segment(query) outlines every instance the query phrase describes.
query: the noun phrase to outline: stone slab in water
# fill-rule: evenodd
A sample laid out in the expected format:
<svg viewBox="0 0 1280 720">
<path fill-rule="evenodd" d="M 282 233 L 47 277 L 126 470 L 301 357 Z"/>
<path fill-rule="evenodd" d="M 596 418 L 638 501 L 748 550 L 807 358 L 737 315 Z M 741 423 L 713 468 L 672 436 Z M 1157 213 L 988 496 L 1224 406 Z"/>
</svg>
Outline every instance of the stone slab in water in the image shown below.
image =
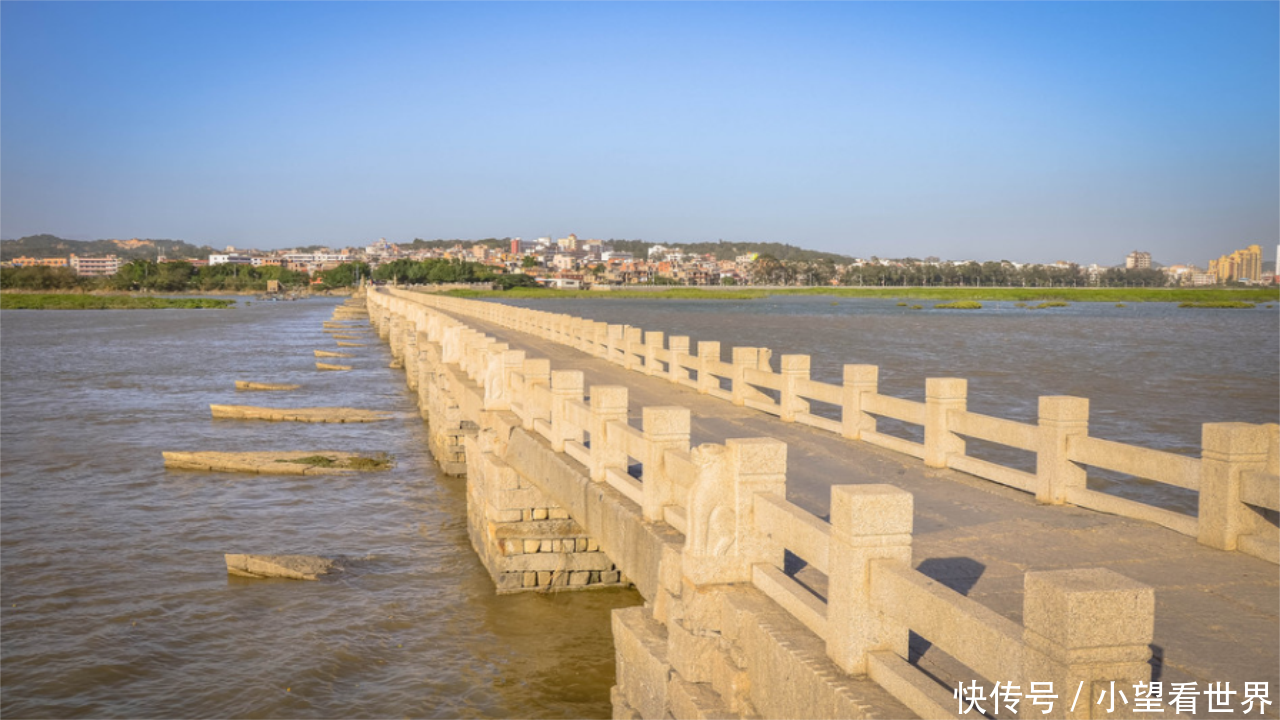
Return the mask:
<svg viewBox="0 0 1280 720">
<path fill-rule="evenodd" d="M 286 391 L 300 389 L 302 385 L 296 384 L 268 383 L 245 381 L 235 381 L 236 390 Z"/>
<path fill-rule="evenodd" d="M 320 350 L 314 350 L 314 355 L 317 357 L 338 357 L 345 358 L 354 357 L 354 354 L 345 352 L 341 352 Z"/>
<path fill-rule="evenodd" d="M 185 451 L 166 451 L 162 452 L 165 468 L 218 472 L 229 472 L 276 475 L 311 475 L 348 474 L 362 470 L 387 469 L 391 463 L 379 468 L 356 468 L 346 467 L 352 460 L 367 457 L 356 453 L 323 450 L 317 451 L 253 452 Z M 295 462 L 305 458 L 313 458 L 319 456 L 333 460 L 332 466 L 319 466 L 313 463 Z"/>
<path fill-rule="evenodd" d="M 326 574 L 336 566 L 333 560 L 316 556 L 300 555 L 269 555 L 233 554 L 227 553 L 225 557 L 228 572 L 235 575 L 260 578 L 273 577 L 306 580 L 317 580 L 319 575 Z"/>
<path fill-rule="evenodd" d="M 354 368 L 353 366 L 347 365 L 342 365 L 320 362 L 316 362 L 315 365 L 318 370 L 331 371 L 348 371 Z"/>
<path fill-rule="evenodd" d="M 391 413 L 364 409 L 335 407 L 291 408 L 274 408 L 239 405 L 210 405 L 212 416 L 219 419 L 244 419 L 280 421 L 334 423 L 371 422 L 386 420 L 395 416 Z"/>
</svg>

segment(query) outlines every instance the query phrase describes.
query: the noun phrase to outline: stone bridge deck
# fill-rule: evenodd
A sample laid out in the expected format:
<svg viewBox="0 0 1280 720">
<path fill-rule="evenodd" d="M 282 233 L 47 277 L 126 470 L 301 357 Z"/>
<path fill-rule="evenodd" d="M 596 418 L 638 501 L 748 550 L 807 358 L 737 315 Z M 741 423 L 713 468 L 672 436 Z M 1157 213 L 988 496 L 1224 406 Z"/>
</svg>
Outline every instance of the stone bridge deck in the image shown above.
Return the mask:
<svg viewBox="0 0 1280 720">
<path fill-rule="evenodd" d="M 1156 589 L 1153 678 L 1165 683 L 1194 682 L 1201 691 L 1211 683 L 1230 681 L 1238 693 L 1246 681 L 1268 681 L 1272 700 L 1280 703 L 1280 577 L 1274 564 L 1242 554 L 1211 549 L 1188 537 L 1151 524 L 1066 505 L 1038 505 L 1033 496 L 949 469 L 927 469 L 921 461 L 733 405 L 659 378 L 645 376 L 561 344 L 468 317 L 465 324 L 536 357 L 548 358 L 557 370 L 582 370 L 586 385 L 627 385 L 632 415 L 645 406 L 683 406 L 691 409 L 693 443 L 723 442 L 725 438 L 771 437 L 788 444 L 787 499 L 825 519 L 832 484 L 891 484 L 914 494 L 913 565 L 922 573 L 1016 622 L 1022 622 L 1024 573 L 1031 571 L 1105 567 Z M 922 666 L 930 660 L 926 646 L 913 649 L 924 652 Z M 1196 715 L 1205 716 L 1203 697 Z M 1264 714 L 1275 717 L 1276 704 Z M 802 567 L 796 577 L 807 579 Z"/>
</svg>

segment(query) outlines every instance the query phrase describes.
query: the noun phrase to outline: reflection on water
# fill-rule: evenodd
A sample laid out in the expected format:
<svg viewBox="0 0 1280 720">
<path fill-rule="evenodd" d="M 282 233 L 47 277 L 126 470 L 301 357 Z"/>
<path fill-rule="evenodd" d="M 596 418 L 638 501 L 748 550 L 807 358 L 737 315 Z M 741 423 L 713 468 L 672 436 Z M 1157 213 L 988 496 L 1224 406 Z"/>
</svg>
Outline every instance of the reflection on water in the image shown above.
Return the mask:
<svg viewBox="0 0 1280 720">
<path fill-rule="evenodd" d="M 6 311 L 0 319 L 0 430 L 2 497 L 0 508 L 0 713 L 24 717 L 284 717 L 409 716 L 436 717 L 609 717 L 614 665 L 609 609 L 641 602 L 633 591 L 498 596 L 466 539 L 464 481 L 437 477 L 410 394 L 382 344 L 350 349 L 356 369 L 347 373 L 317 372 L 312 349 L 337 349 L 321 328 L 335 300 L 245 306 L 232 311 Z M 164 449 L 251 450 L 315 448 L 390 452 L 397 459 L 394 471 L 360 475 L 277 477 L 163 471 L 160 453 Z M 240 403 L 290 407 L 337 405 L 398 411 L 399 419 L 386 423 L 329 425 L 211 420 L 209 403 Z M 317 582 L 253 580 L 226 575 L 224 552 L 298 553 L 345 556 L 344 572 Z M 296 393 L 236 393 L 234 380 L 302 383 Z"/>
<path fill-rule="evenodd" d="M 776 297 L 744 301 L 614 300 L 606 298 L 513 301 L 509 304 L 691 337 L 691 348 L 700 340 L 721 341 L 722 360 L 729 361 L 732 346 L 771 347 L 776 371 L 781 353 L 810 354 L 812 378 L 830 383 L 841 384 L 843 364 L 877 364 L 881 393 L 923 401 L 926 377 L 967 378 L 970 411 L 1034 423 L 1040 395 L 1072 395 L 1090 399 L 1090 435 L 1198 457 L 1202 422 L 1275 423 L 1280 405 L 1280 332 L 1275 305 L 1247 310 L 1180 309 L 1173 303 L 1139 303 L 1118 307 L 1110 303 L 1073 303 L 1069 307 L 1033 310 L 1007 302 L 984 302 L 982 311 L 931 310 L 934 301 L 911 301 L 927 309 L 914 311 L 895 300 L 818 297 Z M 1115 476 L 1091 470 L 1090 486 L 1194 514 L 1196 495 L 1176 488 L 1128 479 L 1112 488 Z M 981 457 L 1029 470 L 1032 462 L 1028 454 L 971 441 L 970 450 Z M 882 427 L 909 436 L 897 423 L 882 420 Z"/>
</svg>

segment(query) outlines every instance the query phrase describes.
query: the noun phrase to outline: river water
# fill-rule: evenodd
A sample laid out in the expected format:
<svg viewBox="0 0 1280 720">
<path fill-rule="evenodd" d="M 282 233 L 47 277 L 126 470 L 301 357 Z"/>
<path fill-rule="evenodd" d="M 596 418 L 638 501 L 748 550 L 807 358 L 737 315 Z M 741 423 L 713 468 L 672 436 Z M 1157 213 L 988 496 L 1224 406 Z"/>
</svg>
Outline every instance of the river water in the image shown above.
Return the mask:
<svg viewBox="0 0 1280 720">
<path fill-rule="evenodd" d="M 352 372 L 317 372 L 312 349 L 339 349 L 322 328 L 337 300 L 319 299 L 289 303 L 241 303 L 233 310 L 85 311 L 4 311 L 0 326 L 0 715 L 14 717 L 609 717 L 614 667 L 609 611 L 642 601 L 633 591 L 498 596 L 466 539 L 464 481 L 437 476 L 412 397 L 382 342 L 353 349 Z M 276 450 L 282 449 L 387 451 L 397 459 L 392 471 L 350 476 L 276 477 L 164 471 L 162 450 Z M 211 402 L 281 406 L 346 406 L 398 411 L 392 422 L 336 425 L 210 420 Z M 226 575 L 225 552 L 344 555 L 346 571 L 317 582 L 250 580 Z M 295 393 L 236 393 L 234 380 L 303 383 Z"/>
<path fill-rule="evenodd" d="M 1073 303 L 1066 307 L 1032 309 L 1009 302 L 985 302 L 980 310 L 933 310 L 934 301 L 783 296 L 743 301 L 697 301 L 591 298 L 508 302 L 515 305 L 690 337 L 693 352 L 699 340 L 721 342 L 722 359 L 729 362 L 732 345 L 772 348 L 774 371 L 782 354 L 810 354 L 812 378 L 840 385 L 844 363 L 878 365 L 881 393 L 922 402 L 927 377 L 967 378 L 970 410 L 1034 424 L 1040 395 L 1072 395 L 1090 399 L 1090 435 L 1198 457 L 1202 422 L 1276 423 L 1280 418 L 1280 310 L 1275 302 L 1252 309 L 1190 309 L 1171 303 Z M 1196 493 L 1090 469 L 1090 487 L 1195 515 Z M 970 454 L 1028 470 L 1035 469 L 1032 455 L 970 440 Z M 919 441 L 919 431 L 882 419 L 881 430 Z M 836 414 L 836 408 L 814 408 L 821 414 Z"/>
</svg>

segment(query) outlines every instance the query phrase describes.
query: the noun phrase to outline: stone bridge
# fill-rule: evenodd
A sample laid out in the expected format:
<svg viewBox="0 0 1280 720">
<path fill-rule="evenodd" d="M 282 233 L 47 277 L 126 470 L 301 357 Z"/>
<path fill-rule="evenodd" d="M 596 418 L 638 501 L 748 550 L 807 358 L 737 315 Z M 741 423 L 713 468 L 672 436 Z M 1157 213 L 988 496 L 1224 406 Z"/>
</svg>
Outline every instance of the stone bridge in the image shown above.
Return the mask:
<svg viewBox="0 0 1280 720">
<path fill-rule="evenodd" d="M 1086 398 L 1042 397 L 1038 422 L 1030 424 L 968 412 L 964 379 L 930 379 L 924 403 L 879 394 L 875 366 L 847 365 L 839 386 L 810 379 L 808 356 L 782 355 L 775 370 L 768 348 L 731 347 L 725 363 L 721 345 L 533 310 L 385 288 L 368 294 L 369 316 L 416 390 L 434 454 L 447 473 L 467 476 L 470 537 L 501 593 L 634 585 L 646 603 L 613 613 L 618 680 L 612 695 L 615 718 L 812 717 L 1277 717 L 1280 652 L 1277 509 L 1280 484 L 1278 425 L 1205 424 L 1201 457 L 1187 457 L 1090 437 Z M 1199 511 L 1193 517 L 1089 489 L 1085 467 L 1102 468 L 1199 492 Z M 966 437 L 1033 452 L 1034 471 L 1002 466 L 966 453 Z M 922 443 L 877 428 L 878 417 L 923 427 Z"/>
</svg>

